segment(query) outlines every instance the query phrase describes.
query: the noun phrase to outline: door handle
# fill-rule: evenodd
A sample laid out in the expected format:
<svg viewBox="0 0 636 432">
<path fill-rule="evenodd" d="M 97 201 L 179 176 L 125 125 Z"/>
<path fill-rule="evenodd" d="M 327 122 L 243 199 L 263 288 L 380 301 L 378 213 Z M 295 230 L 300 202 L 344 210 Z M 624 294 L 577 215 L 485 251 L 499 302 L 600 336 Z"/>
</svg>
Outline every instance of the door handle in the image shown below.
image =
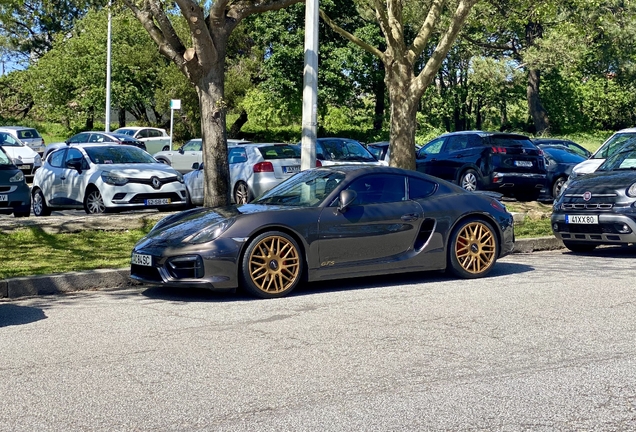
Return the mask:
<svg viewBox="0 0 636 432">
<path fill-rule="evenodd" d="M 59 178 L 62 180 L 65 180 L 67 178 L 63 176 Z"/>
<path fill-rule="evenodd" d="M 411 214 L 406 214 L 401 217 L 401 220 L 407 222 L 409 222 L 417 220 L 419 216 L 418 215 L 418 214 L 413 213 Z"/>
</svg>

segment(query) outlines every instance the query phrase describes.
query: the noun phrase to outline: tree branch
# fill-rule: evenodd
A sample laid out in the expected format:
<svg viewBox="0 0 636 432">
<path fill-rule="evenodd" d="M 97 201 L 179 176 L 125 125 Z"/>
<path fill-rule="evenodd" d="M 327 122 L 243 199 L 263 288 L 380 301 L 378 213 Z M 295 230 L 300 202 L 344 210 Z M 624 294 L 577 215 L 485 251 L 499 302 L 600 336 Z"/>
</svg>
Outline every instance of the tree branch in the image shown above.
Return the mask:
<svg viewBox="0 0 636 432">
<path fill-rule="evenodd" d="M 408 50 L 408 59 L 411 64 L 413 64 L 415 60 L 423 51 L 441 15 L 441 12 L 446 0 L 435 0 L 432 5 L 426 18 L 418 34 L 411 45 Z"/>
<path fill-rule="evenodd" d="M 202 9 L 194 0 L 175 0 L 180 9 L 182 15 L 186 18 L 192 37 L 193 46 L 195 53 L 198 58 L 198 63 L 203 66 L 216 62 L 218 59 L 218 51 L 212 36 L 213 32 L 208 26 Z M 204 47 L 209 46 L 213 49 L 208 50 Z M 211 54 L 211 57 L 207 57 L 206 54 Z M 220 26 L 221 30 L 225 26 Z"/>
<path fill-rule="evenodd" d="M 328 25 L 337 33 L 346 39 L 362 48 L 366 51 L 373 55 L 377 56 L 380 60 L 384 61 L 384 53 L 377 48 L 371 45 L 359 38 L 348 32 L 340 27 L 322 10 L 320 10 L 320 15 L 323 20 Z"/>
</svg>

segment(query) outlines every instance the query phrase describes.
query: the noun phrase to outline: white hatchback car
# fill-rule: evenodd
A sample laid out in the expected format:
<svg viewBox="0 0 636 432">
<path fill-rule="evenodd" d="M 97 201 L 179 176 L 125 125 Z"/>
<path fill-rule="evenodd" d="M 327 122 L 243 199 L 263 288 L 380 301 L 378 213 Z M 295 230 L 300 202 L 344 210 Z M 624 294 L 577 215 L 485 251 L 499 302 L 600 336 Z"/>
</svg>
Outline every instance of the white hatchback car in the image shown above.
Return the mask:
<svg viewBox="0 0 636 432">
<path fill-rule="evenodd" d="M 636 128 L 626 128 L 618 131 L 611 136 L 586 160 L 576 165 L 572 170 L 569 178 L 574 178 L 580 175 L 589 174 L 595 172 L 600 165 L 610 156 L 612 155 L 630 141 L 636 142 Z"/>
<path fill-rule="evenodd" d="M 187 142 L 176 151 L 162 151 L 154 154 L 154 157 L 159 161 L 170 165 L 178 171 L 185 174 L 193 170 L 194 163 L 201 164 L 203 160 L 202 143 L 201 137 Z M 228 146 L 230 146 L 249 143 L 249 141 L 234 139 L 227 139 Z"/>
<path fill-rule="evenodd" d="M 297 146 L 279 143 L 250 143 L 228 147 L 231 195 L 232 201 L 238 204 L 248 203 L 268 190 L 300 171 L 301 157 L 300 150 Z M 204 175 L 203 165 L 201 163 L 196 170 L 186 174 L 184 177 L 189 196 L 190 204 L 195 205 L 203 205 Z M 319 160 L 316 165 L 321 166 Z"/>
<path fill-rule="evenodd" d="M 0 128 L 0 132 L 5 132 L 11 135 L 19 141 L 29 147 L 41 156 L 43 154 L 45 146 L 45 141 L 36 129 L 28 127 L 18 126 L 4 126 Z"/>
<path fill-rule="evenodd" d="M 33 175 L 36 170 L 42 166 L 42 159 L 38 153 L 14 137 L 12 133 L 0 131 L 0 145 L 12 160 L 17 167 L 22 171 L 24 175 L 29 176 Z"/>
<path fill-rule="evenodd" d="M 150 127 L 124 127 L 116 130 L 113 132 L 116 133 L 123 134 L 131 136 L 145 143 L 147 153 L 154 154 L 163 151 L 170 151 L 170 138 L 165 129 Z"/>
<path fill-rule="evenodd" d="M 169 166 L 158 162 L 146 152 L 135 146 L 112 144 L 96 144 L 70 145 L 52 152 L 47 158 L 43 167 L 36 172 L 31 190 L 33 207 L 33 213 L 37 216 L 49 216 L 52 209 L 84 209 L 89 215 L 114 210 L 126 210 L 140 208 L 157 208 L 161 210 L 176 210 L 185 207 L 187 195 L 182 175 Z"/>
</svg>

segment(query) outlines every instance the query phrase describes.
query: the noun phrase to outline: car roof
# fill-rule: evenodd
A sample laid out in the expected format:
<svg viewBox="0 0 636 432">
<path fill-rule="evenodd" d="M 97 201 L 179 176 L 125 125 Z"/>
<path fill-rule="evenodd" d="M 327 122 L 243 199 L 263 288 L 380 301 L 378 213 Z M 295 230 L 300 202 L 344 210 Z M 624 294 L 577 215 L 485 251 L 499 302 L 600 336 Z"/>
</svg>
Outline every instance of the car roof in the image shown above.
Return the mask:
<svg viewBox="0 0 636 432">
<path fill-rule="evenodd" d="M 439 136 L 444 137 L 456 135 L 475 134 L 482 136 L 514 136 L 526 139 L 530 139 L 528 136 L 518 133 L 490 131 L 474 130 L 469 130 L 465 131 L 461 131 L 447 132 Z"/>
<path fill-rule="evenodd" d="M 2 126 L 1 125 L 0 130 L 35 130 L 35 128 L 31 127 L 13 126 Z"/>
</svg>

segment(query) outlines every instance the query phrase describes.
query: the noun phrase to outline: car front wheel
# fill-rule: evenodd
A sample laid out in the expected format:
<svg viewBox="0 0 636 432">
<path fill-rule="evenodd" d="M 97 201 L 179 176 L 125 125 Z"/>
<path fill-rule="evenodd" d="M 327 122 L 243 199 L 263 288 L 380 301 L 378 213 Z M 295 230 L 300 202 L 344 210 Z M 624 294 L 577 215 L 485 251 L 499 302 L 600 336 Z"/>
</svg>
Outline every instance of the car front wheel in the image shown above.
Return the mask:
<svg viewBox="0 0 636 432">
<path fill-rule="evenodd" d="M 484 276 L 492 270 L 498 256 L 498 247 L 497 238 L 494 230 L 490 224 L 482 220 L 470 219 L 460 223 L 452 232 L 449 243 L 449 271 L 460 278 L 475 278 Z"/>
<path fill-rule="evenodd" d="M 33 208 L 33 212 L 35 216 L 50 216 L 51 211 L 46 202 L 42 192 L 39 188 L 33 195 L 33 200 L 32 204 Z"/>
<path fill-rule="evenodd" d="M 292 237 L 285 233 L 273 231 L 261 234 L 252 240 L 247 248 L 243 257 L 241 276 L 242 276 L 242 284 L 249 293 L 261 298 L 275 298 L 287 295 L 297 286 L 301 278 L 303 267 L 303 262 L 298 244 Z"/>
<path fill-rule="evenodd" d="M 84 209 L 87 214 L 99 214 L 104 213 L 106 209 L 101 194 L 98 189 L 93 187 L 94 188 L 89 189 L 85 197 L 84 202 Z"/>
</svg>

